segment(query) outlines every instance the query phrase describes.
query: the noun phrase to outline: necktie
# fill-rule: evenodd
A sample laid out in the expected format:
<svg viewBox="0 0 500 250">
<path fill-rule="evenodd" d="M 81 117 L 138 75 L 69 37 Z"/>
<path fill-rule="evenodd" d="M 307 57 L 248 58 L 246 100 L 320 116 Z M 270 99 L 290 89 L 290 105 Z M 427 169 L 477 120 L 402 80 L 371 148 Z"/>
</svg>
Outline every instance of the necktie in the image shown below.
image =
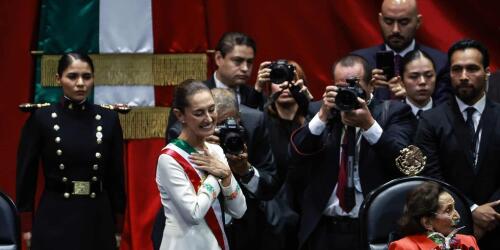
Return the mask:
<svg viewBox="0 0 500 250">
<path fill-rule="evenodd" d="M 469 107 L 465 109 L 467 116 L 466 125 L 468 128 L 471 140 L 471 152 L 472 156 L 473 164 L 475 167 L 476 161 L 476 148 L 475 131 L 473 119 L 473 115 L 476 110 L 474 107 Z"/>
<path fill-rule="evenodd" d="M 421 118 L 421 115 L 423 111 L 424 110 L 420 109 L 417 111 L 416 118 L 419 119 Z"/>
<path fill-rule="evenodd" d="M 397 54 L 395 54 L 394 59 L 394 65 L 395 69 L 394 67 L 395 76 L 399 76 L 401 72 L 400 71 L 400 64 L 402 59 L 401 55 Z"/>
<path fill-rule="evenodd" d="M 349 140 L 348 129 L 344 129 L 344 135 L 342 140 L 341 149 L 341 154 L 339 167 L 339 171 L 337 183 L 337 190 L 336 194 L 339 199 L 339 204 L 342 209 L 346 212 L 350 212 L 355 205 L 355 199 L 352 175 L 350 176 L 348 175 L 349 167 L 349 156 L 348 152 L 350 147 L 352 147 L 351 143 L 355 143 L 354 139 L 353 141 Z M 348 184 L 349 180 L 352 185 L 349 188 Z M 348 179 L 351 178 L 351 180 Z"/>
<path fill-rule="evenodd" d="M 475 134 L 475 130 L 474 126 L 473 115 L 476 110 L 474 107 L 469 107 L 465 109 L 467 115 L 466 126 L 468 127 L 469 133 L 471 137 L 469 138 L 473 139 Z"/>
</svg>

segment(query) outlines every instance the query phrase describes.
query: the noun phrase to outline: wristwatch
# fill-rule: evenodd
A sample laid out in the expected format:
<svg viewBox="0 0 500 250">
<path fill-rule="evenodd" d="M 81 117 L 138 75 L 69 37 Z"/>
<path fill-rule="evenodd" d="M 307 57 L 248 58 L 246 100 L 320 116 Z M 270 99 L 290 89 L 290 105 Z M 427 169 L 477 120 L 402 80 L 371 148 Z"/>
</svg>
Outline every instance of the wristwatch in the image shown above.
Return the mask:
<svg viewBox="0 0 500 250">
<path fill-rule="evenodd" d="M 241 176 L 240 177 L 240 181 L 244 183 L 245 184 L 246 184 L 251 180 L 255 173 L 254 167 L 253 166 L 249 166 L 248 172 Z"/>
</svg>

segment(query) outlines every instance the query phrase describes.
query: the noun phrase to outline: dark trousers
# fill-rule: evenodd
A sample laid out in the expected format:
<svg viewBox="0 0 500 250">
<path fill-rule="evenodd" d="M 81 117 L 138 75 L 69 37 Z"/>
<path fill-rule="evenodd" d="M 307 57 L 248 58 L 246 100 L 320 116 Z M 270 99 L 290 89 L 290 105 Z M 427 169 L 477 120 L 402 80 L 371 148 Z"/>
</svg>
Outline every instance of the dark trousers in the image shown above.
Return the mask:
<svg viewBox="0 0 500 250">
<path fill-rule="evenodd" d="M 347 217 L 338 217 L 322 216 L 316 228 L 311 235 L 305 245 L 305 249 L 312 250 L 322 250 L 327 249 L 344 250 L 356 250 L 361 248 L 360 226 L 359 219 L 354 219 Z"/>
</svg>

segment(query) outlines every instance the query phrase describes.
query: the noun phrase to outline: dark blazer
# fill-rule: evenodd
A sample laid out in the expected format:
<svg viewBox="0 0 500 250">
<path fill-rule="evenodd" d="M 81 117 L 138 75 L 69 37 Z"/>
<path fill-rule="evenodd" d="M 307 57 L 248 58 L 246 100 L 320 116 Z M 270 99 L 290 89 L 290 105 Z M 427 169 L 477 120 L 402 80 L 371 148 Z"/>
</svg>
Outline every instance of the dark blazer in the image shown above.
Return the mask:
<svg viewBox="0 0 500 250">
<path fill-rule="evenodd" d="M 419 49 L 427 53 L 432 59 L 436 67 L 437 76 L 436 81 L 436 87 L 434 92 L 432 96 L 435 102 L 438 104 L 445 102 L 452 94 L 452 90 L 450 82 L 449 73 L 449 69 L 448 62 L 446 54 L 438 50 L 416 43 L 415 45 L 415 49 Z M 376 67 L 376 53 L 379 51 L 385 51 L 385 43 L 377 46 L 361 49 L 350 53 L 365 58 L 372 69 Z M 381 89 L 376 89 L 374 93 L 375 97 L 380 99 L 387 99 L 385 98 L 381 98 L 383 90 Z"/>
<path fill-rule="evenodd" d="M 118 116 L 115 112 L 87 102 L 77 104 L 64 100 L 63 102 L 39 109 L 34 111 L 24 125 L 18 149 L 17 164 L 17 205 L 20 212 L 34 212 L 38 170 L 41 161 L 45 183 L 40 201 L 37 206 L 33 224 L 32 249 L 116 249 L 115 236 L 115 215 L 123 215 L 125 204 L 123 157 L 123 142 L 122 131 Z M 73 181 L 86 182 L 91 192 L 95 193 L 94 197 L 88 195 L 73 195 Z"/>
<path fill-rule="evenodd" d="M 316 227 L 319 221 L 336 184 L 338 173 L 340 146 L 340 134 L 342 125 L 338 111 L 333 117 L 321 135 L 317 136 L 312 134 L 307 125 L 292 133 L 290 154 L 292 160 L 297 167 L 292 175 L 301 175 L 303 182 L 295 183 L 294 191 L 303 190 L 296 197 L 296 202 L 301 218 L 299 229 L 299 242 L 302 247 Z M 359 156 L 359 172 L 362 189 L 365 196 L 375 188 L 395 178 L 403 176 L 394 165 L 395 158 L 399 155 L 399 151 L 410 143 L 416 123 L 409 106 L 401 102 L 391 100 L 387 111 L 383 114 L 384 107 L 383 102 L 373 99 L 369 106 L 373 116 L 384 130 L 377 144 L 371 145 L 362 137 Z M 313 106 L 320 107 L 316 102 Z"/>
<path fill-rule="evenodd" d="M 471 151 L 471 136 L 468 134 L 464 119 L 454 98 L 447 103 L 441 105 L 423 114 L 418 127 L 415 140 L 415 144 L 422 149 L 427 158 L 427 163 L 424 170 L 424 174 L 444 181 L 456 187 L 468 198 L 470 205 L 474 203 L 479 205 L 500 199 L 500 143 L 500 105 L 487 98 L 485 108 L 481 117 L 482 131 L 477 165 L 474 169 Z M 498 249 L 497 241 L 500 234 L 500 227 L 488 233 L 478 241 L 481 249 Z"/>
<path fill-rule="evenodd" d="M 245 84 L 241 85 L 240 86 L 240 96 L 241 100 L 240 103 L 252 108 L 258 108 L 259 110 L 263 110 L 263 107 L 266 101 L 266 100 L 263 94 L 256 91 L 255 90 L 252 86 Z M 212 77 L 206 81 L 204 83 L 211 89 L 216 87 L 214 76 L 212 74 Z"/>
<path fill-rule="evenodd" d="M 500 149 L 500 105 L 487 98 L 484 112 L 481 117 L 482 130 L 477 168 L 473 168 L 473 160 L 471 154 L 471 140 L 463 117 L 454 98 L 453 99 L 423 114 L 418 127 L 415 142 L 423 151 L 427 158 L 427 162 L 424 174 L 443 180 L 456 187 L 466 195 L 470 201 L 480 205 L 500 198 Z"/>
<path fill-rule="evenodd" d="M 488 87 L 487 96 L 490 100 L 500 103 L 500 71 L 497 71 L 490 74 L 492 75 L 489 78 L 489 83 Z"/>
<path fill-rule="evenodd" d="M 256 235 L 265 219 L 265 217 L 259 207 L 260 201 L 265 200 L 270 200 L 278 190 L 280 183 L 277 176 L 276 164 L 271 150 L 268 133 L 264 123 L 264 117 L 261 111 L 240 105 L 240 121 L 246 132 L 245 136 L 249 163 L 259 171 L 259 180 L 257 193 L 253 194 L 246 189 L 242 183 L 240 185 L 246 198 L 247 206 L 247 210 L 244 216 L 240 219 L 235 219 L 226 233 L 228 237 L 231 249 L 259 249 L 254 246 L 260 242 L 254 241 Z M 163 209 L 160 209 L 155 222 L 152 235 L 155 249 L 159 248 L 163 231 L 165 218 L 163 213 Z M 181 128 L 180 123 L 176 122 L 176 124 L 170 126 L 167 132 L 171 138 L 175 138 L 180 134 Z"/>
</svg>

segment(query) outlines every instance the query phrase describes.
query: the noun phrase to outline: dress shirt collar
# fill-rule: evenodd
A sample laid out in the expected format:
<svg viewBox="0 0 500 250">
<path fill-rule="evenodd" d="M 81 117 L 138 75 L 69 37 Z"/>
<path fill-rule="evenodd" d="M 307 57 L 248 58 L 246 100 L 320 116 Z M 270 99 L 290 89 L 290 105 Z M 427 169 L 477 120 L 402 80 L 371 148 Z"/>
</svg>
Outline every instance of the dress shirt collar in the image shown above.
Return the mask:
<svg viewBox="0 0 500 250">
<path fill-rule="evenodd" d="M 479 100 L 473 105 L 471 106 L 473 107 L 478 111 L 480 115 L 483 113 L 485 107 L 486 99 L 486 94 L 484 94 L 482 98 Z M 470 106 L 466 104 L 456 96 L 455 96 L 459 109 L 460 110 L 462 114 L 466 113 L 465 109 L 469 107 L 471 107 Z"/>
<path fill-rule="evenodd" d="M 234 88 L 232 88 L 222 82 L 217 78 L 216 73 L 217 72 L 214 72 L 213 77 L 214 77 L 215 85 L 216 88 L 232 89 L 233 90 L 235 94 L 239 104 L 241 103 L 240 87 L 238 86 L 237 86 Z"/>
<path fill-rule="evenodd" d="M 433 105 L 433 101 L 431 97 L 430 99 L 427 104 L 426 103 L 423 107 L 419 107 L 412 102 L 407 96 L 405 102 L 411 107 L 412 111 L 412 112 L 415 116 L 419 110 L 425 111 L 431 109 Z"/>
<path fill-rule="evenodd" d="M 386 44 L 385 43 L 385 47 L 386 51 L 392 51 L 395 53 L 393 54 L 398 54 L 402 57 L 403 57 L 409 52 L 415 49 L 415 44 L 416 46 L 415 39 L 413 39 L 409 46 L 400 52 L 398 53 L 396 52 Z"/>
</svg>

